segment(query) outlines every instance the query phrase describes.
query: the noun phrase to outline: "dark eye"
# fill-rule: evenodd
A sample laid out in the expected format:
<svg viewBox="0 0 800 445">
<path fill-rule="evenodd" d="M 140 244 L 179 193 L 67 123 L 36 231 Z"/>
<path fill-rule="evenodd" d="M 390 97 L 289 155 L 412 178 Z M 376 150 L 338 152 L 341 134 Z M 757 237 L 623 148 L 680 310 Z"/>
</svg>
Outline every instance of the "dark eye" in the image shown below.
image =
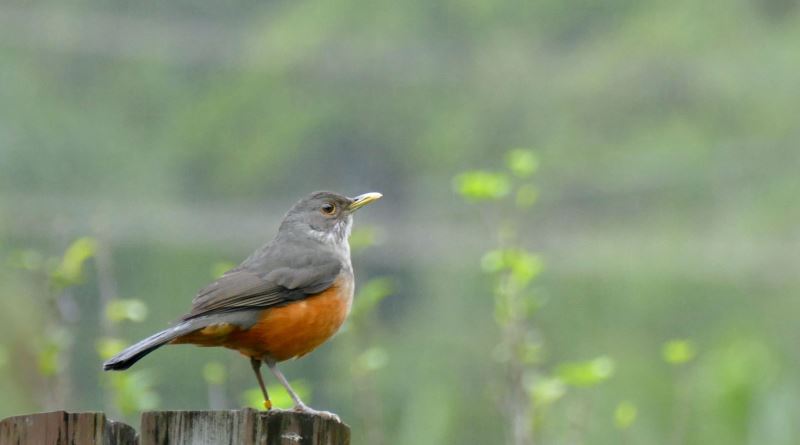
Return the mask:
<svg viewBox="0 0 800 445">
<path fill-rule="evenodd" d="M 330 215 L 334 214 L 336 210 L 336 206 L 334 203 L 328 202 L 324 203 L 321 207 L 321 212 L 326 215 Z"/>
</svg>

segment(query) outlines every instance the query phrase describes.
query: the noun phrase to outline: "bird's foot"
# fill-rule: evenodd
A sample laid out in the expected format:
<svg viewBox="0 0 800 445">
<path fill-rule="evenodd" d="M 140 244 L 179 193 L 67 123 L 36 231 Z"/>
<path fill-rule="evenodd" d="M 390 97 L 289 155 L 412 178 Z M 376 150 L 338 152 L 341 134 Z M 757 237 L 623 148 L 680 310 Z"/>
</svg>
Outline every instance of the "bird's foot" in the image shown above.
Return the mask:
<svg viewBox="0 0 800 445">
<path fill-rule="evenodd" d="M 296 412 L 300 412 L 308 414 L 315 415 L 322 417 L 328 420 L 333 420 L 337 422 L 337 423 L 341 423 L 339 416 L 331 412 L 325 411 L 319 411 L 311 408 L 303 404 L 299 404 L 301 405 L 297 405 L 292 409 Z"/>
<path fill-rule="evenodd" d="M 267 399 L 263 402 L 264 409 L 267 411 L 271 410 L 273 406 L 271 400 Z"/>
</svg>

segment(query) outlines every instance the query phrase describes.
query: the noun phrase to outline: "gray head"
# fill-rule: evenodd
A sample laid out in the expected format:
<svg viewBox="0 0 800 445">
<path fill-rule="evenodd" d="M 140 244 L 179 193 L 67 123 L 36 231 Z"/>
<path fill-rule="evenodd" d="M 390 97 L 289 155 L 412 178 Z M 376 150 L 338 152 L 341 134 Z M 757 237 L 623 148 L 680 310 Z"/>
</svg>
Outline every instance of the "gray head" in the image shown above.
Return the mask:
<svg viewBox="0 0 800 445">
<path fill-rule="evenodd" d="M 333 192 L 321 191 L 313 193 L 297 202 L 287 213 L 279 229 L 279 234 L 309 236 L 323 242 L 331 242 L 337 243 L 347 242 L 352 224 L 352 215 L 356 210 L 381 198 L 381 193 L 368 193 L 352 198 Z"/>
</svg>

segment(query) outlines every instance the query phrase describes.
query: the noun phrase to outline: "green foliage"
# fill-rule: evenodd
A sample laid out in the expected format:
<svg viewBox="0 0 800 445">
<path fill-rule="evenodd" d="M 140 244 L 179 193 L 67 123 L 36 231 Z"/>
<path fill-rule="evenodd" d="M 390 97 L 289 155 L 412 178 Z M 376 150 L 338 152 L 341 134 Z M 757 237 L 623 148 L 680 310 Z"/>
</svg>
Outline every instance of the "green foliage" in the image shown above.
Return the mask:
<svg viewBox="0 0 800 445">
<path fill-rule="evenodd" d="M 155 381 L 149 370 L 128 370 L 123 373 L 103 373 L 102 378 L 105 388 L 110 395 L 116 409 L 123 415 L 129 415 L 156 408 L 159 404 L 159 397 L 154 388 Z M 125 342 L 117 338 L 103 337 L 98 340 L 95 346 L 98 357 L 104 361 L 109 359 L 127 347 Z"/>
<path fill-rule="evenodd" d="M 565 363 L 559 366 L 557 373 L 560 378 L 568 385 L 576 387 L 590 387 L 595 386 L 609 379 L 614 375 L 615 367 L 614 360 L 607 356 L 601 356 L 588 361 Z"/>
<path fill-rule="evenodd" d="M 668 363 L 674 365 L 682 365 L 691 361 L 696 356 L 696 350 L 694 344 L 688 340 L 672 340 L 665 343 L 662 348 L 662 358 Z"/>
<path fill-rule="evenodd" d="M 533 175 L 539 167 L 539 161 L 535 154 L 532 150 L 524 149 L 515 149 L 508 152 L 506 156 L 507 164 L 509 170 L 518 177 L 523 178 L 527 178 Z"/>
<path fill-rule="evenodd" d="M 562 398 L 567 393 L 567 386 L 561 377 L 543 377 L 535 380 L 535 383 L 528 389 L 534 401 L 537 406 L 545 406 L 554 403 Z"/>
<path fill-rule="evenodd" d="M 493 273 L 510 272 L 509 276 L 512 284 L 519 289 L 526 287 L 539 273 L 542 269 L 542 261 L 538 256 L 523 249 L 515 248 L 509 248 L 507 249 L 496 249 L 488 252 L 481 258 L 481 265 L 484 271 L 488 273 Z"/>
<path fill-rule="evenodd" d="M 111 358 L 126 348 L 126 343 L 121 339 L 109 337 L 102 337 L 96 343 L 96 351 L 100 359 L 104 361 Z"/>
<path fill-rule="evenodd" d="M 104 381 L 112 396 L 114 404 L 123 415 L 129 415 L 157 408 L 160 402 L 158 394 L 152 389 L 155 383 L 151 372 L 144 370 L 129 370 L 123 373 L 108 373 L 104 375 Z"/>
<path fill-rule="evenodd" d="M 454 186 L 456 191 L 466 199 L 474 201 L 496 200 L 505 196 L 511 191 L 511 185 L 509 179 L 505 174 L 485 171 L 470 171 L 457 176 L 454 180 Z"/>
<path fill-rule="evenodd" d="M 267 385 L 267 391 L 274 408 L 288 409 L 293 407 L 293 401 L 282 385 L 276 384 Z M 264 408 L 263 397 L 260 388 L 255 387 L 246 391 L 241 395 L 241 400 L 244 405 L 251 408 L 261 410 Z M 311 402 L 312 398 L 311 387 L 303 380 L 291 380 L 290 384 L 299 397 L 307 404 Z"/>
<path fill-rule="evenodd" d="M 494 313 L 496 322 L 501 329 L 501 338 L 493 352 L 493 358 L 505 367 L 507 391 L 513 393 L 526 392 L 530 397 L 519 398 L 515 395 L 505 396 L 515 404 L 506 409 L 517 412 L 509 420 L 511 430 L 518 434 L 513 439 L 515 443 L 526 443 L 533 439 L 519 432 L 533 431 L 533 414 L 536 404 L 550 404 L 561 398 L 566 390 L 562 378 L 541 380 L 531 385 L 529 376 L 539 374 L 537 367 L 543 360 L 543 341 L 534 327 L 532 317 L 542 302 L 530 288 L 542 269 L 543 264 L 539 256 L 519 246 L 520 210 L 528 208 L 535 203 L 537 196 L 536 188 L 530 183 L 518 184 L 519 179 L 529 179 L 538 168 L 538 160 L 531 150 L 517 149 L 506 153 L 506 167 L 509 172 L 495 173 L 474 170 L 454 177 L 455 190 L 468 202 L 495 200 L 500 204 L 509 205 L 504 198 L 508 195 L 514 196 L 514 202 L 508 206 L 517 211 L 499 222 L 496 231 L 500 242 L 498 247 L 487 252 L 481 258 L 481 268 L 493 280 Z"/>
<path fill-rule="evenodd" d="M 621 430 L 627 430 L 633 425 L 638 415 L 638 410 L 635 404 L 629 401 L 621 401 L 614 410 L 614 423 L 617 428 Z"/>
<path fill-rule="evenodd" d="M 74 241 L 66 250 L 63 256 L 55 269 L 52 273 L 52 278 L 57 288 L 61 289 L 81 283 L 84 278 L 84 263 L 95 255 L 97 244 L 96 240 L 90 237 L 83 237 Z"/>
<path fill-rule="evenodd" d="M 62 352 L 72 344 L 73 336 L 67 329 L 60 327 L 52 327 L 41 340 L 41 345 L 38 351 L 37 361 L 39 373 L 45 377 L 52 377 L 63 370 Z"/>
<path fill-rule="evenodd" d="M 136 299 L 113 299 L 106 307 L 106 315 L 107 319 L 115 323 L 127 320 L 135 322 L 141 322 L 145 320 L 147 316 L 147 306 L 142 300 Z"/>
</svg>

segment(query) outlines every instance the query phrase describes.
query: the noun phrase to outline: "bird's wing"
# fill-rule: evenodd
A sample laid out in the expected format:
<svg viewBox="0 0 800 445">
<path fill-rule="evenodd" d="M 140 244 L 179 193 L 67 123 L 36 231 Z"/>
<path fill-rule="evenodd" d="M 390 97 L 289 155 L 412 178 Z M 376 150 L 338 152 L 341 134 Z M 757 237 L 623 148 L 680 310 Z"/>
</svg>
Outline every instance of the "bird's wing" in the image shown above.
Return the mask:
<svg viewBox="0 0 800 445">
<path fill-rule="evenodd" d="M 193 300 L 192 309 L 183 319 L 186 320 L 209 314 L 243 310 L 262 309 L 283 305 L 323 291 L 333 284 L 342 267 L 340 261 L 319 261 L 315 264 L 306 264 L 300 267 L 282 266 L 263 273 L 244 268 L 233 269 L 214 282 L 202 289 Z"/>
</svg>

